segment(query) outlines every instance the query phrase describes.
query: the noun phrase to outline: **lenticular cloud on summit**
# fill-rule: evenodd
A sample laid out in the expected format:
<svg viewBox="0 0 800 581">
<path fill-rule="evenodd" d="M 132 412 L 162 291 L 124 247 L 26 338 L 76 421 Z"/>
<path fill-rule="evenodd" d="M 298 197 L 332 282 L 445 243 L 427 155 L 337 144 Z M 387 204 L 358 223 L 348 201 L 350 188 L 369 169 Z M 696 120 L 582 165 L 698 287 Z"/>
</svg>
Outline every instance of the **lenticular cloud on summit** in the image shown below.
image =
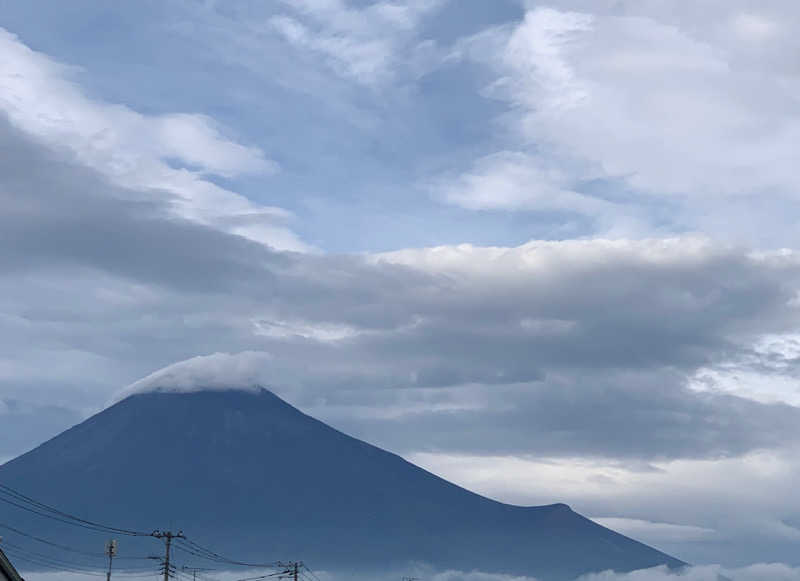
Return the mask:
<svg viewBox="0 0 800 581">
<path fill-rule="evenodd" d="M 258 392 L 267 385 L 268 369 L 271 357 L 268 353 L 248 351 L 237 354 L 217 353 L 205 356 L 198 356 L 185 361 L 178 362 L 157 371 L 135 382 L 115 395 L 112 404 L 134 394 L 150 392 L 163 392 L 184 393 L 196 391 L 221 391 L 230 390 Z"/>
</svg>

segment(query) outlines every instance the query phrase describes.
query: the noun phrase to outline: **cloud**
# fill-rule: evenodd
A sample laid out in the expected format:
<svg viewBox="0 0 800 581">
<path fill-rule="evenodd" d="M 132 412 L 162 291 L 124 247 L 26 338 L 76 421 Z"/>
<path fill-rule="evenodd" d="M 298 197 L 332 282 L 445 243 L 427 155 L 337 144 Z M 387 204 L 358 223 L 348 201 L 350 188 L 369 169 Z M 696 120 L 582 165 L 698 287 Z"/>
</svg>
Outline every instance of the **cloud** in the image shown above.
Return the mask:
<svg viewBox="0 0 800 581">
<path fill-rule="evenodd" d="M 448 246 L 360 256 L 284 254 L 245 239 L 189 220 L 167 217 L 162 199 L 131 201 L 105 175 L 63 158 L 8 126 L 0 134 L 8 155 L 1 159 L 0 190 L 4 211 L 0 219 L 1 344 L 6 358 L 0 380 L 17 397 L 52 399 L 53 381 L 78 386 L 86 410 L 93 391 L 105 399 L 120 387 L 178 361 L 215 353 L 268 352 L 273 358 L 265 370 L 268 385 L 310 411 L 400 451 L 419 449 L 641 458 L 732 456 L 794 440 L 797 409 L 691 387 L 696 372 L 747 360 L 762 337 L 787 335 L 796 329 L 797 257 L 791 252 L 754 254 L 701 239 L 535 241 L 515 248 Z M 61 405 L 76 405 L 75 396 L 57 396 Z M 790 372 L 777 367 L 772 376 Z"/>
<path fill-rule="evenodd" d="M 707 538 L 716 532 L 712 529 L 695 526 L 670 523 L 653 522 L 645 520 L 614 517 L 594 517 L 592 520 L 606 527 L 649 544 L 655 544 L 666 541 L 673 542 L 679 541 L 686 542 L 701 540 Z"/>
<path fill-rule="evenodd" d="M 322 55 L 327 65 L 339 75 L 369 87 L 377 87 L 391 81 L 400 68 L 412 70 L 425 64 L 421 60 L 435 49 L 432 43 L 417 40 L 415 33 L 421 19 L 439 8 L 445 2 L 439 1 L 374 2 L 358 9 L 344 0 L 303 0 L 298 2 L 284 2 L 292 12 L 292 16 L 285 13 L 273 15 L 268 20 L 271 27 L 293 47 Z"/>
<path fill-rule="evenodd" d="M 800 534 L 796 526 L 800 507 L 790 500 L 792 482 L 797 473 L 796 446 L 789 446 L 782 451 L 763 451 L 730 458 L 683 459 L 639 463 L 616 459 L 592 459 L 573 457 L 460 455 L 446 453 L 409 455 L 411 461 L 447 479 L 485 495 L 521 505 L 535 505 L 558 499 L 582 514 L 610 514 L 621 521 L 621 530 L 687 562 L 700 563 L 723 562 L 732 567 L 762 561 L 779 561 L 790 553 Z M 629 521 L 644 521 L 699 528 L 660 530 L 658 524 L 632 526 Z M 681 540 L 682 533 L 691 536 L 691 540 Z M 737 547 L 734 555 L 729 549 Z"/>
<path fill-rule="evenodd" d="M 360 424 L 379 430 L 378 416 L 401 418 L 416 429 L 409 435 L 398 425 L 383 436 L 394 447 L 428 447 L 476 451 L 658 458 L 724 456 L 777 446 L 795 437 L 797 409 L 786 405 L 762 403 L 714 391 L 701 393 L 687 385 L 696 370 L 749 354 L 755 341 L 767 333 L 783 333 L 793 328 L 796 263 L 794 255 L 749 255 L 699 240 L 537 242 L 514 248 L 441 247 L 358 257 L 276 255 L 234 243 L 227 253 L 223 239 L 216 243 L 217 258 L 231 274 L 208 280 L 204 263 L 179 263 L 181 256 L 152 252 L 154 272 L 126 271 L 129 277 L 149 276 L 166 287 L 147 309 L 175 310 L 181 325 L 137 355 L 154 368 L 228 345 L 272 354 L 268 385 L 308 403 L 322 402 L 322 414 L 345 409 L 356 400 L 361 409 L 385 410 Z M 127 340 L 140 340 L 123 319 L 119 330 Z M 245 252 L 261 266 L 242 265 L 236 252 Z M 120 357 L 98 343 L 94 346 L 104 356 Z M 90 264 L 105 265 L 89 254 Z"/>
<path fill-rule="evenodd" d="M 727 579 L 731 581 L 793 581 L 800 578 L 800 569 L 779 563 L 770 563 L 768 564 L 758 564 L 738 569 L 728 569 L 716 565 L 691 567 L 679 573 L 675 573 L 661 567 L 624 574 L 608 572 L 587 575 L 580 578 L 581 581 L 668 581 L 674 579 L 684 579 L 688 581 L 723 581 Z"/>
<path fill-rule="evenodd" d="M 248 351 L 236 354 L 220 353 L 195 357 L 185 361 L 178 362 L 157 371 L 135 382 L 120 392 L 114 398 L 115 402 L 135 394 L 157 391 L 158 392 L 183 393 L 210 390 L 223 390 L 258 391 L 267 385 L 266 381 L 269 376 L 268 367 L 271 358 L 268 353 Z"/>
<path fill-rule="evenodd" d="M 718 565 L 690 567 L 680 572 L 672 572 L 665 568 L 657 568 L 637 571 L 625 574 L 610 572 L 605 572 L 581 577 L 578 581 L 672 581 L 678 579 L 687 581 L 796 581 L 800 578 L 800 569 L 779 563 L 764 563 L 736 569 L 727 569 Z M 435 581 L 537 581 L 532 577 L 514 576 L 497 573 L 477 571 L 435 571 L 420 563 L 412 573 Z M 64 572 L 28 572 L 23 569 L 26 579 L 33 581 L 50 581 L 54 579 L 79 579 L 79 574 Z M 325 581 L 337 581 L 344 578 L 360 581 L 365 578 L 349 573 L 342 573 L 334 571 L 314 571 Z M 241 576 L 241 572 L 214 571 L 213 577 L 222 581 L 232 581 Z M 399 578 L 409 571 L 394 571 L 376 576 L 372 574 L 371 579 L 387 580 Z M 252 574 L 270 574 L 269 570 L 254 570 Z M 119 577 L 126 578 L 125 573 L 119 572 Z"/>
<path fill-rule="evenodd" d="M 774 189 L 793 190 L 798 184 L 788 168 L 790 145 L 800 128 L 800 121 L 788 106 L 790 97 L 779 75 L 766 71 L 753 71 L 724 49 L 732 39 L 697 39 L 685 30 L 653 17 L 578 13 L 538 7 L 529 11 L 521 24 L 511 34 L 500 60 L 506 77 L 495 88 L 495 94 L 521 108 L 521 130 L 543 144 L 579 161 L 590 163 L 607 176 L 624 178 L 630 185 L 644 192 L 696 195 L 734 195 Z M 757 96 L 747 90 L 755 76 L 764 84 Z M 709 19 L 719 15 L 709 12 Z"/>
<path fill-rule="evenodd" d="M 0 109 L 12 125 L 53 150 L 66 152 L 73 160 L 101 174 L 118 187 L 116 194 L 126 199 L 147 201 L 166 196 L 171 212 L 194 221 L 281 248 L 304 250 L 309 248 L 283 225 L 291 215 L 283 209 L 253 203 L 243 196 L 214 184 L 207 176 L 214 175 L 228 178 L 245 173 L 270 174 L 278 167 L 257 148 L 242 145 L 225 137 L 212 119 L 204 115 L 181 113 L 147 116 L 124 106 L 89 99 L 72 79 L 74 70 L 30 49 L 7 31 L 0 29 L 0 50 L 3 73 L 0 77 Z"/>
<path fill-rule="evenodd" d="M 610 211 L 613 204 L 569 190 L 571 179 L 562 171 L 553 165 L 549 165 L 534 157 L 518 152 L 503 151 L 487 156 L 476 161 L 472 170 L 454 178 L 442 178 L 433 189 L 447 202 L 473 210 L 520 209 L 555 210 L 593 215 Z"/>
<path fill-rule="evenodd" d="M 445 201 L 471 209 L 548 210 L 555 199 L 579 213 L 586 213 L 587 200 L 624 202 L 627 209 L 614 215 L 624 223 L 637 216 L 634 233 L 642 229 L 698 230 L 728 239 L 769 246 L 796 242 L 795 228 L 784 216 L 796 197 L 798 182 L 793 167 L 793 146 L 800 134 L 800 117 L 792 103 L 798 70 L 785 56 L 797 50 L 796 41 L 788 31 L 800 16 L 793 6 L 782 1 L 752 9 L 746 2 L 705 2 L 678 9 L 665 2 L 592 2 L 564 0 L 544 5 L 531 4 L 521 21 L 490 28 L 458 42 L 452 54 L 492 70 L 495 79 L 485 87 L 484 95 L 506 106 L 505 112 L 496 116 L 498 149 L 474 162 L 479 170 L 488 160 L 514 150 L 520 163 L 492 179 L 494 172 L 463 168 L 445 189 Z M 613 220 L 600 220 L 588 226 L 595 232 L 615 231 Z M 509 188 L 508 183 L 522 174 L 522 187 Z M 560 197 L 555 192 L 575 192 Z"/>
</svg>

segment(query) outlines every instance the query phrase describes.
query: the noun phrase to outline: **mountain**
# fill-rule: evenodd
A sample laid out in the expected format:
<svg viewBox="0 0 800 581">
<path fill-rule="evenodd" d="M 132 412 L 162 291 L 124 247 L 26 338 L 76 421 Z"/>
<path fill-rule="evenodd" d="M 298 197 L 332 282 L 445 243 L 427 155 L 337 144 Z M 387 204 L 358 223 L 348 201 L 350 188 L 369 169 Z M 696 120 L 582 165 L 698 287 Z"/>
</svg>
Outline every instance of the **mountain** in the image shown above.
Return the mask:
<svg viewBox="0 0 800 581">
<path fill-rule="evenodd" d="M 379 571 L 416 562 L 442 569 L 475 570 L 530 575 L 546 581 L 568 580 L 586 572 L 610 569 L 627 571 L 664 564 L 679 568 L 680 561 L 592 522 L 562 504 L 531 507 L 511 506 L 474 494 L 413 465 L 398 456 L 348 436 L 304 414 L 268 391 L 208 391 L 185 393 L 152 392 L 132 395 L 27 453 L 0 467 L 0 482 L 45 503 L 85 518 L 131 529 L 180 528 L 194 541 L 241 560 L 260 562 L 299 558 L 321 569 L 349 571 Z M 7 505 L 0 505 L 0 520 L 45 537 L 98 548 L 97 534 L 40 518 Z"/>
</svg>

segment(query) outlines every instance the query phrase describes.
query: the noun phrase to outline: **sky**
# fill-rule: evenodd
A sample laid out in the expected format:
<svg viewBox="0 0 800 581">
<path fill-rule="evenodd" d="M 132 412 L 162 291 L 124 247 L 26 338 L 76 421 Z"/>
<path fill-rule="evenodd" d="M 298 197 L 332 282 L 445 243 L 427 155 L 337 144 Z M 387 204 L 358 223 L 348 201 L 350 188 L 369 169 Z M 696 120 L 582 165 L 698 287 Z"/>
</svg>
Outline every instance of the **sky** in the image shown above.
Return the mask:
<svg viewBox="0 0 800 581">
<path fill-rule="evenodd" d="M 0 2 L 0 460 L 12 458 L 104 407 L 129 385 L 262 384 L 310 414 L 491 498 L 519 504 L 567 503 L 579 512 L 697 565 L 721 564 L 743 579 L 762 578 L 768 562 L 776 579 L 796 579 L 800 536 L 800 459 L 800 294 L 800 159 L 800 4 L 790 0 L 556 0 L 541 3 L 512 0 L 341 0 L 69 2 Z"/>
</svg>

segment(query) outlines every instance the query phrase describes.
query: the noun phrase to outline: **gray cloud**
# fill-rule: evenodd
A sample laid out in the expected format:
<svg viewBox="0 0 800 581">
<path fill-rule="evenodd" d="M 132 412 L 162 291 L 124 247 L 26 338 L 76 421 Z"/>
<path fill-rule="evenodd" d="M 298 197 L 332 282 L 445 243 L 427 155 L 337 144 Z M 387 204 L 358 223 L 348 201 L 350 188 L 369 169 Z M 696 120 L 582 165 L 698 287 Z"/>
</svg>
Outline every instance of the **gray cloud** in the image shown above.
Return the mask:
<svg viewBox="0 0 800 581">
<path fill-rule="evenodd" d="M 747 354 L 755 337 L 794 329 L 798 318 L 791 304 L 800 270 L 793 255 L 756 256 L 699 240 L 533 243 L 516 249 L 442 248 L 363 257 L 279 253 L 251 241 L 169 216 L 167 199 L 133 203 L 96 174 L 62 160 L 5 126 L 2 135 L 4 155 L 0 186 L 4 209 L 2 224 L 5 300 L 3 341 L 15 357 L 3 382 L 29 384 L 40 356 L 59 361 L 54 374 L 80 361 L 79 369 L 60 375 L 67 384 L 97 372 L 96 389 L 107 394 L 163 365 L 199 354 L 256 350 L 273 355 L 264 379 L 279 392 L 354 431 L 400 450 L 429 449 L 532 454 L 654 458 L 723 456 L 777 446 L 796 437 L 797 409 L 782 404 L 766 405 L 731 395 L 692 392 L 686 381 L 697 368 Z M 381 421 L 345 409 L 381 409 Z M 45 386 L 56 380 L 42 370 L 39 377 Z"/>
</svg>

